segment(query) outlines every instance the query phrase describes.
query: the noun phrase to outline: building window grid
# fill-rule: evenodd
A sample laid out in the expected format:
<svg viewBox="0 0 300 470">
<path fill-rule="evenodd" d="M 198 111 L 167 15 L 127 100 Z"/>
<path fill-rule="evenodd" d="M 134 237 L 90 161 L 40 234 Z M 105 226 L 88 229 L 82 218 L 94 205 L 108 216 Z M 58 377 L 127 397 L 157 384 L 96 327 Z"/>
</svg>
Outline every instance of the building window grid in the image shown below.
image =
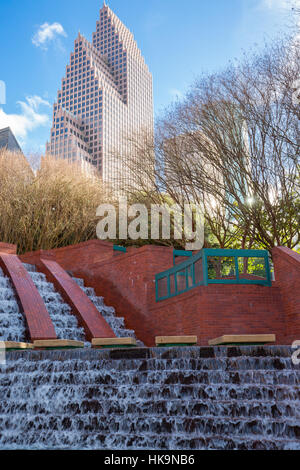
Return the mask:
<svg viewBox="0 0 300 470">
<path fill-rule="evenodd" d="M 90 122 L 93 122 L 90 114 L 92 115 L 92 111 L 102 114 L 102 102 L 100 106 L 96 105 L 96 100 L 92 102 L 88 103 L 82 95 L 85 94 L 84 88 L 86 82 L 90 88 L 91 84 L 88 75 L 91 75 L 90 71 L 88 71 L 86 66 L 91 66 L 89 59 L 87 62 L 79 61 L 82 65 L 80 67 L 76 67 L 78 60 L 76 64 L 76 59 L 78 59 L 78 54 L 76 54 L 79 50 L 77 46 L 75 50 L 75 60 L 72 65 L 72 58 L 71 61 L 71 69 L 67 69 L 67 80 L 63 83 L 62 92 L 66 91 L 64 86 L 66 81 L 70 83 L 67 88 L 69 92 L 67 98 L 65 94 L 59 96 L 58 102 L 61 104 L 61 102 L 69 104 L 70 110 L 75 112 L 80 107 L 82 113 L 86 111 L 91 111 L 91 113 L 86 112 L 85 116 L 85 120 L 88 121 L 88 117 L 90 118 Z M 127 53 L 123 48 L 123 44 L 116 45 L 119 38 L 117 34 L 114 39 L 112 34 L 110 34 L 109 37 L 110 44 L 106 39 L 104 48 L 107 55 L 109 50 L 111 61 L 111 65 L 113 62 L 112 75 L 119 91 L 122 96 L 123 92 L 127 99 L 127 81 L 126 77 L 127 71 Z M 136 88 L 139 81 L 140 83 L 143 79 L 147 80 L 146 70 L 144 73 L 138 72 L 133 70 L 132 79 L 133 77 L 133 84 Z M 115 120 L 113 128 L 113 132 L 110 132 L 109 140 L 112 145 L 113 143 L 113 136 L 118 133 L 117 128 L 121 121 L 120 114 L 119 119 Z M 115 114 L 121 110 L 123 115 L 123 108 L 116 105 L 117 102 L 119 106 L 119 101 L 115 101 L 115 104 L 112 108 Z M 84 87 L 80 88 L 84 93 L 80 94 L 80 95 L 74 92 L 75 88 L 79 82 Z M 100 126 L 95 128 L 100 130 L 98 134 L 99 138 L 101 139 L 103 132 L 102 125 L 99 118 L 98 124 Z M 102 146 L 94 145 L 94 152 L 102 151 Z M 100 54 L 102 53 L 103 49 L 100 45 L 100 41 L 97 41 L 97 48 Z M 135 119 L 129 119 L 124 116 L 126 120 L 139 122 L 143 119 L 138 117 Z M 97 155 L 94 155 L 94 159 L 102 168 L 102 162 L 99 163 Z M 110 125 L 112 125 L 112 114 L 110 111 L 109 116 Z M 54 108 L 54 116 L 56 113 L 58 108 L 56 105 Z M 101 72 L 105 75 L 109 75 L 105 72 L 103 72 L 103 67 L 101 67 Z M 92 105 L 91 106 L 91 110 L 86 109 L 88 104 Z M 82 84 L 79 79 L 83 79 L 83 75 L 87 80 L 84 79 Z M 94 139 L 97 143 L 97 137 L 95 134 Z M 134 73 L 137 73 L 137 78 L 134 77 Z M 114 33 L 114 28 L 112 28 L 111 33 Z M 145 99 L 140 100 L 145 104 Z M 98 82 L 96 86 L 102 86 Z M 82 68 L 84 63 L 84 73 Z M 147 85 L 150 86 L 150 80 Z M 102 157 L 102 153 L 98 155 Z M 122 61 L 122 54 L 124 59 Z M 71 75 L 71 79 L 68 75 Z M 94 104 L 96 109 L 94 110 Z M 149 108 L 151 110 L 151 104 Z M 124 128 L 126 127 L 124 122 Z M 73 100 L 72 97 L 72 92 L 73 94 Z M 82 51 L 85 53 L 87 51 Z M 114 100 L 118 97 L 116 96 Z M 83 145 L 80 147 L 83 148 Z M 78 72 L 82 72 L 79 74 Z M 75 117 L 79 117 L 78 115 Z M 79 138 L 79 134 L 77 137 Z M 151 84 L 152 86 L 152 79 Z M 137 101 L 137 94 L 136 99 Z M 99 102 L 100 105 L 100 99 Z"/>
</svg>

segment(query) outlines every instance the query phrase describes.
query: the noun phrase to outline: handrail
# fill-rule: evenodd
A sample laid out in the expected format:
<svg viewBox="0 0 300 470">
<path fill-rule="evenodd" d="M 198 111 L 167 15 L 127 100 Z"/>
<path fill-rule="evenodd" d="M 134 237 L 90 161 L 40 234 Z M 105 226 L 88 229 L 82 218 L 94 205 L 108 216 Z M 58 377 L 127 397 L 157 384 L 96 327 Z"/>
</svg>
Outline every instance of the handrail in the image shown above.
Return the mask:
<svg viewBox="0 0 300 470">
<path fill-rule="evenodd" d="M 175 267 L 176 263 L 176 258 L 179 257 L 187 257 L 189 258 L 193 256 L 193 252 L 191 251 L 179 250 L 175 250 L 174 248 L 173 253 L 173 264 Z"/>
<path fill-rule="evenodd" d="M 268 251 L 262 250 L 204 249 L 192 256 L 188 251 L 185 255 L 181 252 L 180 256 L 188 256 L 189 259 L 179 264 L 164 272 L 157 274 L 155 278 L 156 290 L 156 301 L 160 301 L 177 296 L 199 286 L 206 286 L 210 284 L 251 284 L 268 286 L 272 285 Z M 249 262 L 250 258 L 260 260 L 264 263 L 262 264 L 253 264 L 252 268 Z"/>
<path fill-rule="evenodd" d="M 127 253 L 127 248 L 122 246 L 117 245 L 113 245 L 113 250 L 114 252 Z"/>
</svg>

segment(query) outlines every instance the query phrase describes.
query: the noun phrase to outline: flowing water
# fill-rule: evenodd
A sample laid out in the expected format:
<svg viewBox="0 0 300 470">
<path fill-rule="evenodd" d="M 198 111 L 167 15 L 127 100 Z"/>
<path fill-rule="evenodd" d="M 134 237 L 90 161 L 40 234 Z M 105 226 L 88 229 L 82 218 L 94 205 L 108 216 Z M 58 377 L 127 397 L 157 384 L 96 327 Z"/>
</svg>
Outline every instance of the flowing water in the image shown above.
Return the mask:
<svg viewBox="0 0 300 470">
<path fill-rule="evenodd" d="M 45 275 L 36 271 L 35 265 L 24 264 L 43 300 L 53 323 L 55 330 L 58 339 L 85 341 L 85 334 L 83 328 L 79 327 L 77 319 L 72 313 L 70 306 L 64 302 L 60 294 L 56 292 L 53 284 L 48 282 Z"/>
<path fill-rule="evenodd" d="M 299 366 L 293 366 L 291 359 L 291 347 L 267 347 L 219 348 L 165 348 L 118 350 L 39 351 L 11 352 L 7 354 L 7 364 L 0 366 L 0 449 L 24 448 L 29 449 L 164 449 L 174 450 L 203 449 L 300 449 L 300 381 Z"/>
<path fill-rule="evenodd" d="M 285 346 L 264 347 L 210 348 L 147 348 L 104 350 L 85 349 L 64 351 L 24 351 L 6 352 L 6 364 L 0 364 L 0 449 L 106 449 L 110 450 L 141 449 L 191 450 L 196 449 L 300 449 L 300 366 L 292 365 L 292 348 Z M 84 340 L 84 333 L 71 311 L 43 274 L 37 273 L 33 266 L 25 265 L 45 302 L 59 338 Z M 25 325 L 9 280 L 0 272 L 0 340 L 25 341 Z M 94 290 L 85 287 L 82 280 L 74 279 L 90 298 L 118 336 L 134 336 L 134 332 L 125 328 L 124 320 L 116 317 L 114 309 L 105 306 L 102 298 L 96 296 Z"/>
<path fill-rule="evenodd" d="M 27 264 L 25 266 L 44 301 L 46 307 L 53 322 L 58 339 L 68 339 L 72 340 L 85 341 L 85 336 L 83 328 L 79 327 L 77 319 L 72 313 L 70 306 L 64 302 L 60 294 L 56 292 L 53 284 L 48 282 L 45 275 L 36 271 L 35 266 Z M 116 316 L 114 308 L 106 306 L 102 297 L 97 297 L 93 288 L 84 287 L 84 282 L 82 279 L 72 278 L 82 289 L 87 295 L 107 322 L 111 327 L 117 337 L 135 337 L 135 331 L 126 329 L 124 319 Z M 140 341 L 138 345 L 143 345 Z M 85 346 L 90 346 L 87 342 Z"/>
<path fill-rule="evenodd" d="M 26 330 L 24 318 L 19 308 L 13 288 L 9 279 L 4 274 L 0 268 L 0 341 L 8 341 L 25 342 Z"/>
<path fill-rule="evenodd" d="M 135 338 L 138 346 L 143 346 L 143 343 L 137 339 L 135 335 L 135 331 L 133 330 L 126 329 L 124 317 L 117 317 L 115 311 L 116 310 L 112 307 L 105 306 L 103 297 L 97 297 L 95 292 L 93 288 L 88 287 L 84 287 L 84 280 L 77 278 L 73 278 L 76 283 L 80 286 L 93 303 L 109 325 L 114 332 L 116 336 L 120 338 L 129 337 Z"/>
</svg>

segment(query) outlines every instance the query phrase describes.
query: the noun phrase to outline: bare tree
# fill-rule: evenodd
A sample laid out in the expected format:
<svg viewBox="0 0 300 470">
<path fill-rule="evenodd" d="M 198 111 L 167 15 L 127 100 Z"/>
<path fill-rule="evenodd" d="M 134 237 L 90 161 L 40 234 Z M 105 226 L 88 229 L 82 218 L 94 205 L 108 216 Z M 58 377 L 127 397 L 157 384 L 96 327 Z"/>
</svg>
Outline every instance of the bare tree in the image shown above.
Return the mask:
<svg viewBox="0 0 300 470">
<path fill-rule="evenodd" d="M 135 177 L 135 185 L 125 189 L 132 193 L 141 192 L 154 202 L 169 200 L 180 204 L 187 202 L 204 203 L 207 226 L 221 247 L 233 246 L 239 240 L 242 247 L 262 246 L 269 249 L 279 244 L 294 248 L 300 244 L 299 223 L 300 204 L 299 185 L 299 152 L 300 148 L 299 131 L 299 103 L 295 96 L 295 83 L 300 77 L 300 51 L 298 39 L 293 36 L 266 47 L 263 51 L 243 60 L 241 64 L 232 64 L 221 73 L 199 78 L 185 99 L 171 107 L 157 125 L 156 140 L 154 145 L 142 138 L 135 140 L 136 149 L 135 158 L 128 162 Z M 155 154 L 155 170 L 153 173 L 153 160 Z"/>
</svg>

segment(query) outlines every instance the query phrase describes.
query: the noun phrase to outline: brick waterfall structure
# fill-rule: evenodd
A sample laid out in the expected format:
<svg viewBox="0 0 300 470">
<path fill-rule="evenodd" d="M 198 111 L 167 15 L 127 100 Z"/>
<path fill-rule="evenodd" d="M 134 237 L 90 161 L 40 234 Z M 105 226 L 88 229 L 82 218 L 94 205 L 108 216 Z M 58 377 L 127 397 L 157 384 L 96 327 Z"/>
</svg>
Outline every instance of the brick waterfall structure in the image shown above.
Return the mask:
<svg viewBox="0 0 300 470">
<path fill-rule="evenodd" d="M 6 366 L 0 364 L 0 449 L 102 449 L 113 450 L 146 449 L 156 450 L 237 449 L 300 449 L 299 367 L 293 365 L 291 359 L 291 348 L 280 346 L 265 347 L 213 348 L 151 348 L 124 350 L 37 351 L 8 353 Z"/>
<path fill-rule="evenodd" d="M 200 346 L 207 346 L 209 339 L 228 334 L 260 334 L 271 333 L 276 334 L 277 344 L 289 344 L 300 339 L 300 255 L 288 249 L 275 247 L 273 255 L 276 280 L 271 287 L 252 285 L 217 285 L 201 286 L 174 298 L 157 303 L 155 297 L 155 274 L 168 269 L 173 265 L 173 249 L 164 247 L 148 246 L 139 249 L 129 248 L 127 254 L 119 254 L 113 251 L 113 244 L 95 240 L 78 245 L 54 250 L 50 252 L 60 266 L 77 277 L 84 279 L 86 286 L 94 288 L 96 295 L 104 298 L 106 304 L 114 307 L 117 315 L 125 318 L 127 328 L 135 331 L 138 338 L 147 346 L 155 346 L 155 336 L 182 335 L 197 335 Z M 35 264 L 42 270 L 41 259 L 50 253 L 39 251 L 21 256 L 22 261 Z"/>
<path fill-rule="evenodd" d="M 33 265 L 49 279 L 55 274 L 58 289 L 77 319 L 85 318 L 90 328 L 103 326 L 102 320 L 91 325 L 86 306 L 79 302 L 75 305 L 70 281 L 66 275 L 84 279 L 86 288 L 94 288 L 96 294 L 103 297 L 106 303 L 115 307 L 118 315 L 124 316 L 127 328 L 134 329 L 138 337 L 149 347 L 126 350 L 119 349 L 103 351 L 84 349 L 76 351 L 41 351 L 7 352 L 5 363 L 0 364 L 0 449 L 161 449 L 176 450 L 215 449 L 299 449 L 300 431 L 300 375 L 295 353 L 290 344 L 299 338 L 299 284 L 300 256 L 290 250 L 279 248 L 274 249 L 275 281 L 271 287 L 255 286 L 217 286 L 199 287 L 174 299 L 155 303 L 154 275 L 172 265 L 172 250 L 158 247 L 132 248 L 126 254 L 116 255 L 111 244 L 93 241 L 72 247 L 45 252 L 35 252 L 19 257 L 21 262 Z M 207 340 L 225 334 L 275 333 L 278 344 L 274 346 L 222 347 L 207 347 Z M 155 335 L 195 334 L 199 338 L 199 346 L 190 348 L 152 348 Z M 3 280 L 0 284 L 6 293 L 10 280 Z M 46 260 L 56 263 L 61 267 L 54 270 Z M 30 296 L 24 289 L 21 293 L 25 298 L 21 307 Z M 46 333 L 42 326 L 39 334 Z M 51 276 L 46 271 L 51 268 Z"/>
</svg>

